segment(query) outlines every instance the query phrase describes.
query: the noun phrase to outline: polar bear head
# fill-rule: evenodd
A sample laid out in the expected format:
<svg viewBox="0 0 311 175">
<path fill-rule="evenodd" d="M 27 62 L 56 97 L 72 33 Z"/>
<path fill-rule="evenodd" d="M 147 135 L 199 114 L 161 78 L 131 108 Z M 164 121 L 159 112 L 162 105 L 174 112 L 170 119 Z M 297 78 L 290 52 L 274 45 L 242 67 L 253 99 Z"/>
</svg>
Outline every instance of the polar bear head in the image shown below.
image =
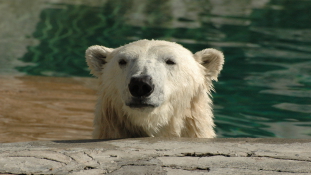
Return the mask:
<svg viewBox="0 0 311 175">
<path fill-rule="evenodd" d="M 103 113 L 99 118 L 110 114 L 100 111 L 107 110 L 114 113 L 115 117 L 122 121 L 129 119 L 131 124 L 145 128 L 153 129 L 149 135 L 155 135 L 160 132 L 158 130 L 168 124 L 172 119 L 172 117 L 180 115 L 184 116 L 191 115 L 191 109 L 196 96 L 204 96 L 207 100 L 203 101 L 209 105 L 211 102 L 208 95 L 212 89 L 212 80 L 216 80 L 223 66 L 224 60 L 223 54 L 219 51 L 214 49 L 205 49 L 194 54 L 180 45 L 172 42 L 157 40 L 140 40 L 114 49 L 96 45 L 88 48 L 86 52 L 86 60 L 92 74 L 98 77 L 101 83 L 99 91 L 99 101 L 97 105 L 97 113 Z M 203 111 L 210 110 L 208 105 Z M 181 120 L 180 123 L 185 123 Z"/>
</svg>

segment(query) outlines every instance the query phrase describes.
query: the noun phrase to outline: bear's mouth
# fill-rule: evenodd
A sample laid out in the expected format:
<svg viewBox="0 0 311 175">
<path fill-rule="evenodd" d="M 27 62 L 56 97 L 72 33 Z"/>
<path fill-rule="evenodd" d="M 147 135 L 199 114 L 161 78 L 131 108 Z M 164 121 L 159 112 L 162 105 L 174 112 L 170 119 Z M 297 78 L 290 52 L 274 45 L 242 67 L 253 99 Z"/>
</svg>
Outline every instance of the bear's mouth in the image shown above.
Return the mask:
<svg viewBox="0 0 311 175">
<path fill-rule="evenodd" d="M 139 108 L 152 107 L 153 108 L 157 106 L 150 104 L 136 104 L 132 103 L 127 105 L 131 108 Z"/>
<path fill-rule="evenodd" d="M 128 103 L 125 104 L 131 108 L 143 108 L 150 107 L 154 108 L 158 106 L 158 105 L 150 103 L 144 98 L 132 98 L 132 100 Z"/>
</svg>

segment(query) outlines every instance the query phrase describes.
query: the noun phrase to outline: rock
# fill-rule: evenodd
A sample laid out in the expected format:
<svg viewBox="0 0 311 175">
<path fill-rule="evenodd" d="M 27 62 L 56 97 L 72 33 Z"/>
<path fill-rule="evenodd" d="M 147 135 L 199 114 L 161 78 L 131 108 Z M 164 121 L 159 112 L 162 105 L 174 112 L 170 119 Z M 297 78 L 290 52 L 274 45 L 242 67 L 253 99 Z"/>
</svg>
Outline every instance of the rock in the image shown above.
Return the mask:
<svg viewBox="0 0 311 175">
<path fill-rule="evenodd" d="M 238 139 L 202 139 L 180 138 L 136 138 L 132 139 L 104 140 L 83 140 L 61 141 L 43 141 L 12 143 L 6 143 L 0 144 L 0 174 L 111 174 L 175 174 L 179 175 L 190 174 L 274 174 L 311 173 L 311 140 L 303 139 L 252 139 L 248 138 Z"/>
</svg>

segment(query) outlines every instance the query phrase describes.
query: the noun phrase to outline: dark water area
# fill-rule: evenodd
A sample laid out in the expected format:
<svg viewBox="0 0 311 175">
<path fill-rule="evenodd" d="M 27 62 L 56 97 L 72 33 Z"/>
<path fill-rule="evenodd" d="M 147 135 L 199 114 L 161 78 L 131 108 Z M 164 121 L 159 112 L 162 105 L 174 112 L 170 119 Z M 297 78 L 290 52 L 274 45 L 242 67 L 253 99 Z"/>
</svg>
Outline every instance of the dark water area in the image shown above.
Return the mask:
<svg viewBox="0 0 311 175">
<path fill-rule="evenodd" d="M 38 41 L 34 44 L 29 44 L 24 54 L 17 59 L 27 64 L 14 65 L 14 69 L 28 75 L 51 76 L 55 77 L 90 76 L 85 62 L 84 53 L 87 47 L 94 45 L 102 45 L 114 48 L 139 39 L 158 39 L 172 41 L 179 43 L 193 52 L 208 48 L 215 48 L 224 52 L 225 58 L 225 65 L 218 82 L 214 82 L 216 91 L 213 95 L 216 130 L 218 137 L 269 137 L 292 138 L 311 138 L 311 12 L 311 0 L 243 0 L 239 1 L 225 0 L 200 0 L 196 1 L 152 0 L 147 1 L 133 0 L 124 1 L 120 0 L 92 1 L 79 1 L 75 2 L 65 1 L 43 1 L 38 14 L 38 19 L 33 32 L 24 37 Z"/>
</svg>

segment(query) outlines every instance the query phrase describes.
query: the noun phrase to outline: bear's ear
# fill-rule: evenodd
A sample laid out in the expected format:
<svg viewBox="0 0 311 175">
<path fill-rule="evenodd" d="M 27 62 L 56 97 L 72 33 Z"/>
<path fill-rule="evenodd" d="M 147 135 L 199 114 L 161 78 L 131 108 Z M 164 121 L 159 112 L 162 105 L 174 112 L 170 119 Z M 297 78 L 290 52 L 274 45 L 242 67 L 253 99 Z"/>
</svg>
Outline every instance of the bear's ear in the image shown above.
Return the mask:
<svg viewBox="0 0 311 175">
<path fill-rule="evenodd" d="M 89 47 L 86 51 L 86 56 L 85 54 L 87 64 L 91 70 L 91 74 L 95 75 L 95 76 L 99 77 L 101 73 L 102 67 L 106 62 L 106 59 L 108 56 L 113 50 L 113 49 L 102 46 L 96 45 Z"/>
<path fill-rule="evenodd" d="M 206 69 L 206 75 L 210 77 L 213 80 L 217 81 L 217 78 L 219 74 L 223 67 L 224 61 L 224 56 L 222 52 L 215 49 L 209 48 L 210 49 L 205 49 L 201 51 L 195 53 L 194 56 L 195 60 L 205 67 Z"/>
</svg>

